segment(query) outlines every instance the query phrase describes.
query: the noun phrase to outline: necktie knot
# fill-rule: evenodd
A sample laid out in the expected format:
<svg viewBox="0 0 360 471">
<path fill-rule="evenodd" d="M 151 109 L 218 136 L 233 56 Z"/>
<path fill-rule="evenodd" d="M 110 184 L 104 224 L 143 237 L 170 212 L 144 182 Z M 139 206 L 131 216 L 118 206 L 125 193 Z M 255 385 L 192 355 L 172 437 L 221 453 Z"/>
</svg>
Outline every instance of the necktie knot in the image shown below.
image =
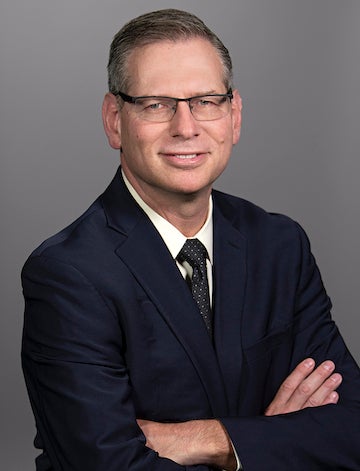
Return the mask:
<svg viewBox="0 0 360 471">
<path fill-rule="evenodd" d="M 201 242 L 197 239 L 187 239 L 178 255 L 177 259 L 181 264 L 185 261 L 189 263 L 192 268 L 199 268 L 202 273 L 206 268 L 207 250 Z"/>
</svg>

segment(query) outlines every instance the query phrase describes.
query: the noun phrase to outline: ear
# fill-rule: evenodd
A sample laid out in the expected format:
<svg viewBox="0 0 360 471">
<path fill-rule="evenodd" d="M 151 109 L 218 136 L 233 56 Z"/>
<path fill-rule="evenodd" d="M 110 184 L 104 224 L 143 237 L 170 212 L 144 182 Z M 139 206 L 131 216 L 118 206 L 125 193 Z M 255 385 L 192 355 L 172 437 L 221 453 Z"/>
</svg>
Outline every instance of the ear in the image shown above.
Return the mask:
<svg viewBox="0 0 360 471">
<path fill-rule="evenodd" d="M 102 116 L 104 129 L 108 139 L 110 146 L 115 149 L 120 149 L 121 145 L 120 118 L 120 114 L 116 97 L 112 93 L 107 93 L 104 98 L 102 108 Z"/>
<path fill-rule="evenodd" d="M 233 91 L 232 108 L 233 130 L 233 145 L 234 145 L 239 141 L 241 128 L 242 118 L 242 100 L 237 89 Z"/>
</svg>

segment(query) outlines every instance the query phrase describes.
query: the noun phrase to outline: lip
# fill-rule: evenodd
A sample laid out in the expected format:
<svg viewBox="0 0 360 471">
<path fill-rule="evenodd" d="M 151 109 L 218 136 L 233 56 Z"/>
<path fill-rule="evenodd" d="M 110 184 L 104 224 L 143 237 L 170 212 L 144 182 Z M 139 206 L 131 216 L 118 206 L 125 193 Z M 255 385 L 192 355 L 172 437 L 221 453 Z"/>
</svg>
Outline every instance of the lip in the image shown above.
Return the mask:
<svg viewBox="0 0 360 471">
<path fill-rule="evenodd" d="M 202 151 L 198 152 L 194 151 L 192 152 L 186 151 L 188 152 L 181 152 L 177 151 L 175 152 L 161 152 L 161 155 L 167 160 L 173 164 L 183 166 L 190 165 L 195 166 L 193 165 L 199 164 L 207 157 L 208 153 Z"/>
<path fill-rule="evenodd" d="M 209 152 L 201 151 L 183 151 L 185 152 L 177 151 L 162 151 L 164 152 L 160 152 L 160 154 L 166 157 L 170 157 L 182 159 L 192 159 L 197 158 L 197 157 L 206 155 Z"/>
<path fill-rule="evenodd" d="M 196 158 L 198 154 L 197 153 L 187 154 L 178 153 L 176 154 L 172 154 L 173 157 L 185 160 L 192 159 Z"/>
</svg>

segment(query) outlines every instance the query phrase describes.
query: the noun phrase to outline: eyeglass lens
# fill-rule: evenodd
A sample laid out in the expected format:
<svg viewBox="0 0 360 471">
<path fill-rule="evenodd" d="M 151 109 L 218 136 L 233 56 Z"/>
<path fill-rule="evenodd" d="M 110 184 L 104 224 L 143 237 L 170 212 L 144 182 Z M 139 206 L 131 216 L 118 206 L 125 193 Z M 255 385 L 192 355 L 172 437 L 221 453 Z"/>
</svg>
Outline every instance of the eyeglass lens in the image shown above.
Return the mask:
<svg viewBox="0 0 360 471">
<path fill-rule="evenodd" d="M 219 119 L 227 115 L 229 111 L 230 98 L 226 96 L 213 96 L 204 96 L 191 98 L 182 100 L 173 98 L 163 97 L 149 97 L 139 98 L 134 101 L 136 111 L 142 119 L 157 122 L 161 122 L 170 121 L 176 112 L 179 101 L 187 101 L 188 104 L 193 115 L 196 120 L 214 120 Z"/>
</svg>

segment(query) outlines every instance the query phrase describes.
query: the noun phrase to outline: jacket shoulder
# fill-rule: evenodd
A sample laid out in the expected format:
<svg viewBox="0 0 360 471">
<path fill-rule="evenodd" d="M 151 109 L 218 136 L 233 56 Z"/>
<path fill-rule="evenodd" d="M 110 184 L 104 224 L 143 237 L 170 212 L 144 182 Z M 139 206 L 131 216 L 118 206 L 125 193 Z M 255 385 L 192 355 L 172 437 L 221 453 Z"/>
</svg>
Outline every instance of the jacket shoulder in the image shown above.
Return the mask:
<svg viewBox="0 0 360 471">
<path fill-rule="evenodd" d="M 243 232 L 262 231 L 276 231 L 287 229 L 294 230 L 298 233 L 300 227 L 298 223 L 288 216 L 275 212 L 270 212 L 248 200 L 218 191 L 214 191 L 213 194 L 215 207 L 229 220 L 232 222 L 232 225 Z"/>
<path fill-rule="evenodd" d="M 106 219 L 99 199 L 97 199 L 84 213 L 70 224 L 45 240 L 30 254 L 28 260 L 40 256 L 53 256 L 55 259 L 66 247 L 70 249 L 71 245 L 76 243 L 81 240 L 84 241 L 94 236 L 99 225 L 106 225 Z"/>
</svg>

